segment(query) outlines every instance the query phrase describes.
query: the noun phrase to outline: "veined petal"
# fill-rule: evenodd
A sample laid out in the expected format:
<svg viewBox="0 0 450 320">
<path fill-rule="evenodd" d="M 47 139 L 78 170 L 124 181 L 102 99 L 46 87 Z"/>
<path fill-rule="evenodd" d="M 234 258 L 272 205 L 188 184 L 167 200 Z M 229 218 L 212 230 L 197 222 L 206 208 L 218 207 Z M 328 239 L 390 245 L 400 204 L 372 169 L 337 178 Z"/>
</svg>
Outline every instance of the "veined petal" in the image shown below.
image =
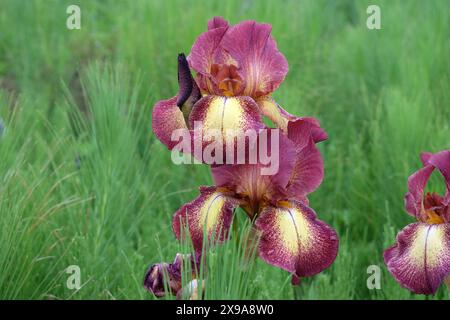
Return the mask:
<svg viewBox="0 0 450 320">
<path fill-rule="evenodd" d="M 254 155 L 256 153 L 260 155 L 260 151 L 264 148 L 270 156 L 265 160 L 269 161 L 262 161 L 260 157 L 256 159 L 247 156 L 245 163 L 240 164 L 217 166 L 212 168 L 212 174 L 216 185 L 220 187 L 225 187 L 235 191 L 240 196 L 248 201 L 247 205 L 253 208 L 251 216 L 259 211 L 260 206 L 266 202 L 270 202 L 274 203 L 281 198 L 286 197 L 286 187 L 289 181 L 296 159 L 296 151 L 295 146 L 292 141 L 276 129 L 263 129 L 259 134 L 255 142 L 249 152 Z"/>
<path fill-rule="evenodd" d="M 434 294 L 445 278 L 450 275 L 450 224 L 428 224 L 419 222 L 408 225 L 397 234 L 397 243 L 393 246 L 384 252 L 384 260 L 390 272 L 401 285 L 415 293 L 422 294 Z"/>
<path fill-rule="evenodd" d="M 297 119 L 297 117 L 291 114 L 286 111 L 270 96 L 264 96 L 257 99 L 256 101 L 259 107 L 261 113 L 273 122 L 276 127 L 280 128 L 283 132 L 287 132 L 287 128 L 289 121 Z"/>
<path fill-rule="evenodd" d="M 239 205 L 239 201 L 216 187 L 200 187 L 200 196 L 191 202 L 182 206 L 175 214 L 173 218 L 173 230 L 177 238 L 180 239 L 185 229 L 188 230 L 196 252 L 201 252 L 202 248 L 204 235 L 211 241 L 217 242 L 226 240 L 233 217 L 234 209 Z"/>
<path fill-rule="evenodd" d="M 229 25 L 227 21 L 220 17 L 215 17 L 208 21 L 208 30 L 200 35 L 193 44 L 188 59 L 190 66 L 197 72 L 205 75 L 210 73 L 212 64 L 214 63 L 214 57 L 225 33 L 227 32 Z"/>
<path fill-rule="evenodd" d="M 424 190 L 432 172 L 433 172 L 434 168 L 432 165 L 429 164 L 424 167 L 413 174 L 408 178 L 408 191 L 405 196 L 405 207 L 408 213 L 413 216 L 419 218 L 422 211 L 424 194 Z"/>
<path fill-rule="evenodd" d="M 229 24 L 223 17 L 217 16 L 215 17 L 214 17 L 208 21 L 208 30 L 210 30 L 223 27 L 229 27 Z"/>
<path fill-rule="evenodd" d="M 221 40 L 220 45 L 222 55 L 218 60 L 225 61 L 236 61 L 235 65 L 239 68 L 241 76 L 244 80 L 245 84 L 243 95 L 255 98 L 266 95 L 274 91 L 283 81 L 288 71 L 288 64 L 284 56 L 278 51 L 276 42 L 271 36 L 272 27 L 268 24 L 260 24 L 253 21 L 245 21 L 229 28 Z"/>
<path fill-rule="evenodd" d="M 298 147 L 296 148 L 301 148 L 305 146 L 309 143 L 309 137 L 311 137 L 314 143 L 318 143 L 324 141 L 328 139 L 328 134 L 320 127 L 320 123 L 316 118 L 310 117 L 301 117 L 294 120 L 289 121 L 288 126 L 288 136 Z"/>
<path fill-rule="evenodd" d="M 322 182 L 324 174 L 324 166 L 322 157 L 320 152 L 316 146 L 316 142 L 325 140 L 328 137 L 324 130 L 320 128 L 317 120 L 313 118 L 300 118 L 294 121 L 290 121 L 288 125 L 288 138 L 293 141 L 297 151 L 296 161 L 287 187 L 289 195 L 295 199 L 302 200 L 310 193 L 314 191 Z"/>
<path fill-rule="evenodd" d="M 216 17 L 208 22 L 208 28 L 209 30 L 201 34 L 196 40 L 192 47 L 188 58 L 189 64 L 197 73 L 197 78 L 198 84 L 203 91 L 212 94 L 218 94 L 221 92 L 212 78 L 211 71 L 212 65 L 215 64 L 215 56 L 222 39 L 229 27 L 227 22 L 223 19 L 219 17 Z"/>
<path fill-rule="evenodd" d="M 327 268 L 333 263 L 337 255 L 339 243 L 338 237 L 335 231 L 329 226 L 316 218 L 315 212 L 310 208 L 300 202 L 291 202 L 280 207 L 267 207 L 255 221 L 255 226 L 260 232 L 260 241 L 258 250 L 261 258 L 268 263 L 281 268 L 293 274 L 297 277 L 313 276 Z"/>
<path fill-rule="evenodd" d="M 233 96 L 243 95 L 255 98 L 266 95 L 274 91 L 283 81 L 288 70 L 288 64 L 283 55 L 278 51 L 276 43 L 271 36 L 271 26 L 267 24 L 259 24 L 254 21 L 245 21 L 231 27 L 227 21 L 220 17 L 216 17 L 208 22 L 208 31 L 200 35 L 193 45 L 188 59 L 191 67 L 197 72 L 197 81 L 202 91 L 209 94 Z"/>
<path fill-rule="evenodd" d="M 188 131 L 187 125 L 184 117 L 183 113 L 177 105 L 178 96 L 176 96 L 170 99 L 157 102 L 153 108 L 152 115 L 152 127 L 153 131 L 158 139 L 171 151 L 180 141 L 178 140 L 172 141 L 172 134 L 177 130 L 184 130 Z"/>
<path fill-rule="evenodd" d="M 289 195 L 294 198 L 300 200 L 304 199 L 308 194 L 314 191 L 319 187 L 323 180 L 324 174 L 324 166 L 322 157 L 314 142 L 311 140 L 306 146 L 299 151 L 287 188 Z"/>
<path fill-rule="evenodd" d="M 236 137 L 231 141 L 234 143 L 236 139 L 245 136 L 247 130 L 253 130 L 257 132 L 264 127 L 256 104 L 250 97 L 234 97 L 212 96 L 206 96 L 199 100 L 195 105 L 191 113 L 189 121 L 190 127 L 194 129 L 195 140 L 201 139 L 201 145 L 204 147 L 220 139 L 224 146 L 230 137 Z M 199 123 L 201 127 L 197 127 Z"/>
</svg>

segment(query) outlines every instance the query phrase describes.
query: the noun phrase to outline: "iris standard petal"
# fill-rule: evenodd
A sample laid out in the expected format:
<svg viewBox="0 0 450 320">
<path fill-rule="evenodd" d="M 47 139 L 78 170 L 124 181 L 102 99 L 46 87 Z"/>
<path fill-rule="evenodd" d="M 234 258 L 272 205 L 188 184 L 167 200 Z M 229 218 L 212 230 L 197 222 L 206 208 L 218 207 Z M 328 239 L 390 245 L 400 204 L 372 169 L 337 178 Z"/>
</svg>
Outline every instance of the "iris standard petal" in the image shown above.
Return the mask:
<svg viewBox="0 0 450 320">
<path fill-rule="evenodd" d="M 220 18 L 216 17 L 208 22 L 208 28 L 209 30 L 203 33 L 197 38 L 192 47 L 189 55 L 187 59 L 188 59 L 190 67 L 197 72 L 197 82 L 203 92 L 210 94 L 220 94 L 220 91 L 216 82 L 212 76 L 212 66 L 216 63 L 215 56 L 223 37 L 228 29 L 228 23 Z"/>
<path fill-rule="evenodd" d="M 408 213 L 413 216 L 419 218 L 421 214 L 423 206 L 424 190 L 432 172 L 433 172 L 434 168 L 432 165 L 429 164 L 424 167 L 413 174 L 408 178 L 408 191 L 405 196 L 405 207 Z"/>
<path fill-rule="evenodd" d="M 309 137 L 310 135 L 314 143 L 318 143 L 324 141 L 328 139 L 328 135 L 325 130 L 321 128 L 320 123 L 316 118 L 310 117 L 302 117 L 288 122 L 288 137 L 300 148 L 307 145 L 309 142 Z"/>
<path fill-rule="evenodd" d="M 279 267 L 293 274 L 297 277 L 313 276 L 327 268 L 333 263 L 337 255 L 339 243 L 338 237 L 335 231 L 325 223 L 317 219 L 314 211 L 310 208 L 300 202 L 293 201 L 278 207 L 268 207 L 261 212 L 260 216 L 256 219 L 255 224 L 260 233 L 260 240 L 258 250 L 260 257 L 269 264 Z"/>
<path fill-rule="evenodd" d="M 288 71 L 288 65 L 284 56 L 279 52 L 275 41 L 271 36 L 271 26 L 267 24 L 259 24 L 254 21 L 245 21 L 231 27 L 222 17 L 216 17 L 208 22 L 208 31 L 199 36 L 192 47 L 188 58 L 190 65 L 197 73 L 197 81 L 202 91 L 208 94 L 232 96 L 244 95 L 256 98 L 272 93 L 282 83 Z"/>
<path fill-rule="evenodd" d="M 192 47 L 189 56 L 187 58 L 192 69 L 199 73 L 206 75 L 210 74 L 212 65 L 215 63 L 214 59 L 219 46 L 226 31 L 228 30 L 229 26 L 227 21 L 220 17 L 215 17 L 208 22 L 208 31 L 204 32 L 197 38 Z"/>
<path fill-rule="evenodd" d="M 288 137 L 293 142 L 296 147 L 297 155 L 296 160 L 289 181 L 287 188 L 290 196 L 295 199 L 301 200 L 310 193 L 317 189 L 322 182 L 324 175 L 324 166 L 323 159 L 320 152 L 316 146 L 316 142 L 325 140 L 327 135 L 314 118 L 300 118 L 294 121 L 290 121 L 288 125 Z"/>
<path fill-rule="evenodd" d="M 245 21 L 228 28 L 220 43 L 220 52 L 217 54 L 222 54 L 219 58 L 220 62 L 228 65 L 233 64 L 238 68 L 239 73 L 245 84 L 242 95 L 248 96 L 255 98 L 266 95 L 274 91 L 283 81 L 288 71 L 288 64 L 284 56 L 278 50 L 277 45 L 271 34 L 272 27 L 268 24 L 260 24 L 253 21 Z"/>
<path fill-rule="evenodd" d="M 209 20 L 207 26 L 208 24 L 208 30 L 210 30 L 223 27 L 229 27 L 229 24 L 223 17 L 217 16 Z"/>
<path fill-rule="evenodd" d="M 173 230 L 177 238 L 180 239 L 184 233 L 188 231 L 194 247 L 197 253 L 202 251 L 203 241 L 205 235 L 209 241 L 222 241 L 226 240 L 233 217 L 234 209 L 239 205 L 239 201 L 228 194 L 224 193 L 222 189 L 214 187 L 200 187 L 200 196 L 191 202 L 182 206 L 174 215 L 173 220 Z"/>
<path fill-rule="evenodd" d="M 399 232 L 396 244 L 384 252 L 384 259 L 389 271 L 402 286 L 418 294 L 434 294 L 445 278 L 450 275 L 450 224 L 429 224 L 417 222 L 409 225 Z"/>
<path fill-rule="evenodd" d="M 281 198 L 286 197 L 285 189 L 289 181 L 296 159 L 296 151 L 294 143 L 276 129 L 266 129 L 260 132 L 254 144 L 259 150 L 266 149 L 271 156 L 266 159 L 271 161 L 263 161 L 260 157 L 253 162 L 247 157 L 244 164 L 227 165 L 212 167 L 212 174 L 216 185 L 220 187 L 225 187 L 235 191 L 238 195 L 246 200 L 251 208 L 251 216 L 259 211 L 260 207 L 268 202 L 274 203 Z M 256 152 L 255 149 L 251 149 L 250 154 Z"/>
</svg>

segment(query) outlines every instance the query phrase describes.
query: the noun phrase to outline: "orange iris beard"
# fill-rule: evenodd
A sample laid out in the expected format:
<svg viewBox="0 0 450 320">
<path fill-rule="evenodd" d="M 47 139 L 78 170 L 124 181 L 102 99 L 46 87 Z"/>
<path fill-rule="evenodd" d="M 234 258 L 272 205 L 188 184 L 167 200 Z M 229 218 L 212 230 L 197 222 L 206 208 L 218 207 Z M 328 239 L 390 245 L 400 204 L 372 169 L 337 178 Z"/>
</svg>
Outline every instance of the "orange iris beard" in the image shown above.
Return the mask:
<svg viewBox="0 0 450 320">
<path fill-rule="evenodd" d="M 240 95 L 244 88 L 242 79 L 238 73 L 236 65 L 214 64 L 211 67 L 211 74 L 215 79 L 217 83 L 219 88 L 225 96 L 231 97 L 232 96 L 236 96 Z"/>
</svg>

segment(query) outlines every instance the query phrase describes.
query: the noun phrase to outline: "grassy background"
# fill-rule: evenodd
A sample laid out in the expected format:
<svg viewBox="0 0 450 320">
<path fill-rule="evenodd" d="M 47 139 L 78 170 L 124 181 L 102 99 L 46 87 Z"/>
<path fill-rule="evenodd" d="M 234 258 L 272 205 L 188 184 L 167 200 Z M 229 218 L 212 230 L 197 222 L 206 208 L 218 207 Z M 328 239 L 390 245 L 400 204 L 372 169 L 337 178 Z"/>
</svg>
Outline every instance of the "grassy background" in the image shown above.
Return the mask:
<svg viewBox="0 0 450 320">
<path fill-rule="evenodd" d="M 320 189 L 311 196 L 311 205 L 321 218 L 336 228 L 341 239 L 339 256 L 331 268 L 292 290 L 287 273 L 258 261 L 250 268 L 241 268 L 239 261 L 232 258 L 238 243 L 234 240 L 213 254 L 216 267 L 211 275 L 210 298 L 317 299 L 425 299 L 399 287 L 382 263 L 382 250 L 393 243 L 397 231 L 414 220 L 404 212 L 403 203 L 407 177 L 420 166 L 418 155 L 422 150 L 437 151 L 450 147 L 450 1 L 249 1 L 102 1 L 0 0 L 0 114 L 6 129 L 0 140 L 0 299 L 153 299 L 142 287 L 142 278 L 148 264 L 161 260 L 170 261 L 180 249 L 171 232 L 171 216 L 177 208 L 197 195 L 197 186 L 212 184 L 207 166 L 174 166 L 170 160 L 170 154 L 151 133 L 151 108 L 156 101 L 173 96 L 177 90 L 176 57 L 178 52 L 188 52 L 197 35 L 205 30 L 207 20 L 215 15 L 222 15 L 233 23 L 246 19 L 271 23 L 279 48 L 289 61 L 290 72 L 274 98 L 291 113 L 318 117 L 331 138 L 320 146 L 326 163 L 326 177 Z M 79 3 L 82 13 L 82 29 L 70 31 L 66 27 L 66 6 Z M 379 4 L 382 12 L 382 30 L 367 30 L 366 9 L 369 4 Z M 368 265 L 380 265 L 382 272 L 382 290 L 368 290 L 366 284 Z M 80 265 L 82 288 L 76 291 L 67 289 L 65 269 L 70 265 Z M 435 298 L 443 298 L 445 293 L 442 287 Z"/>
</svg>

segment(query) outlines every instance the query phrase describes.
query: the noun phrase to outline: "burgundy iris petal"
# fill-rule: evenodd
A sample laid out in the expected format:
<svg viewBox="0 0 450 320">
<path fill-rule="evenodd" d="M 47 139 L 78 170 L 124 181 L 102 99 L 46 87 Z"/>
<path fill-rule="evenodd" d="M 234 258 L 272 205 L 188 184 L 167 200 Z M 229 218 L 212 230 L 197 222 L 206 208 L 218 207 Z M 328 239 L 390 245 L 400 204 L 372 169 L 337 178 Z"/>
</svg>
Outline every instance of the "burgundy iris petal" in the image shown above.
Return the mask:
<svg viewBox="0 0 450 320">
<path fill-rule="evenodd" d="M 271 26 L 267 24 L 260 24 L 253 21 L 245 21 L 231 27 L 227 22 L 220 17 L 216 17 L 208 23 L 208 31 L 202 34 L 193 45 L 189 58 L 190 65 L 198 74 L 200 86 L 205 91 L 210 94 L 220 95 L 224 94 L 233 96 L 244 95 L 256 98 L 272 93 L 282 82 L 288 71 L 288 64 L 283 55 L 279 52 L 275 41 L 271 35 Z"/>
<path fill-rule="evenodd" d="M 262 259 L 268 263 L 277 266 L 294 274 L 294 283 L 298 283 L 298 277 L 303 277 L 312 276 L 322 271 L 330 266 L 334 261 L 337 255 L 339 242 L 336 232 L 329 226 L 323 222 L 317 219 L 315 212 L 310 208 L 300 202 L 290 202 L 285 205 L 277 207 L 267 207 L 256 220 L 255 225 L 261 234 L 261 238 L 259 246 L 259 253 Z"/>
<path fill-rule="evenodd" d="M 445 278 L 450 275 L 450 224 L 437 224 L 416 223 L 406 226 L 398 235 L 396 244 L 384 252 L 384 258 L 390 272 L 399 283 L 406 288 L 418 294 L 434 294 Z"/>
<path fill-rule="evenodd" d="M 402 286 L 417 294 L 434 294 L 438 288 L 450 274 L 450 211 L 449 206 L 450 156 L 450 151 L 446 150 L 436 154 L 426 153 L 421 153 L 421 160 L 424 166 L 408 178 L 408 191 L 405 197 L 405 205 L 407 212 L 416 217 L 419 222 L 414 223 L 407 226 L 398 233 L 396 244 L 384 251 L 384 259 L 389 271 Z M 445 179 L 446 191 L 444 197 L 434 193 L 425 193 L 426 186 L 431 174 L 437 168 Z"/>
</svg>

